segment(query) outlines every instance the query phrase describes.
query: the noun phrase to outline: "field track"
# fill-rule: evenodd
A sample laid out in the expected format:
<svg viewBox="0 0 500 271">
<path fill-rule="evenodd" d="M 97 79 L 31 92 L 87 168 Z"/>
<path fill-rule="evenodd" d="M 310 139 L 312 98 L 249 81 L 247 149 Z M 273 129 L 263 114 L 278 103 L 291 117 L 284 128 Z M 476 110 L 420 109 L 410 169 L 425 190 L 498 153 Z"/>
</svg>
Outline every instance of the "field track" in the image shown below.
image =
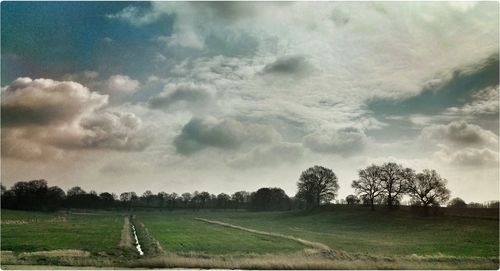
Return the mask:
<svg viewBox="0 0 500 271">
<path fill-rule="evenodd" d="M 122 229 L 120 242 L 118 246 L 127 249 L 133 249 L 134 247 L 134 245 L 132 239 L 130 230 L 131 226 L 130 224 L 130 220 L 128 216 L 125 216 L 124 218 L 124 222 L 123 229 Z"/>
<path fill-rule="evenodd" d="M 252 233 L 270 236 L 275 237 L 282 238 L 294 241 L 317 250 L 322 253 L 326 253 L 336 258 L 348 259 L 351 258 L 349 254 L 345 252 L 341 251 L 336 251 L 332 249 L 328 246 L 322 243 L 318 242 L 314 242 L 299 238 L 293 236 L 276 233 L 261 231 L 244 227 L 239 226 L 223 222 L 212 220 L 205 219 L 201 218 L 194 218 L 197 220 L 203 221 L 209 223 L 231 228 L 249 232 Z"/>
</svg>

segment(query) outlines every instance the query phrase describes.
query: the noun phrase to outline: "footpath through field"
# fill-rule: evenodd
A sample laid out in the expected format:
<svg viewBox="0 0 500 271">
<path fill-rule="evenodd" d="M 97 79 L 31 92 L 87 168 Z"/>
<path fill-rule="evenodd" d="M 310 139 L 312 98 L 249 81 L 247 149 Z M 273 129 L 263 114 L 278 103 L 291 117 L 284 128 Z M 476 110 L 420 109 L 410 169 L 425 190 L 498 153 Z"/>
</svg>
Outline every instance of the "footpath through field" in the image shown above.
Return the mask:
<svg viewBox="0 0 500 271">
<path fill-rule="evenodd" d="M 299 238 L 290 235 L 278 234 L 280 233 L 267 232 L 253 229 L 235 225 L 219 221 L 214 220 L 210 220 L 202 218 L 194 218 L 197 220 L 205 222 L 235 229 L 257 234 L 275 237 L 291 240 L 312 248 L 318 250 L 323 253 L 327 253 L 338 258 L 351 258 L 347 252 L 341 251 L 336 251 L 332 249 L 328 246 L 324 244 L 319 242 L 315 242 Z"/>
</svg>

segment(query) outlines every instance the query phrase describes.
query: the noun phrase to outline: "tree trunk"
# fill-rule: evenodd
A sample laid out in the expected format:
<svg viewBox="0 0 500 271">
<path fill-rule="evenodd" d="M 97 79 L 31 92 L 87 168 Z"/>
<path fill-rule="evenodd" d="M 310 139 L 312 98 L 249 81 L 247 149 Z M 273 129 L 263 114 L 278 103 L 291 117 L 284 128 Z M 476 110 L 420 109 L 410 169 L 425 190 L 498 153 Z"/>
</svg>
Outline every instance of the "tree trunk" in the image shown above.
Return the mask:
<svg viewBox="0 0 500 271">
<path fill-rule="evenodd" d="M 320 206 L 320 193 L 317 193 L 316 203 L 316 207 L 319 208 Z"/>
<path fill-rule="evenodd" d="M 370 202 L 371 200 L 371 210 L 374 211 L 375 210 L 374 205 L 374 198 L 371 198 Z"/>
</svg>

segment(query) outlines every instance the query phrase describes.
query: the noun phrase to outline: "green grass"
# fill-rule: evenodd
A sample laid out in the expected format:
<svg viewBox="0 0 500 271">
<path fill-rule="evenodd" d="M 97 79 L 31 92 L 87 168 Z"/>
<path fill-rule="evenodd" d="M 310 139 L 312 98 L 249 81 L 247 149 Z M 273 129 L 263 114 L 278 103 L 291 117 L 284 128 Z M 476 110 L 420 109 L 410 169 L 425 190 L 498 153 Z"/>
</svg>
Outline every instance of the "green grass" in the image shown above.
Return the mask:
<svg viewBox="0 0 500 271">
<path fill-rule="evenodd" d="M 303 245 L 292 241 L 279 238 L 259 235 L 237 230 L 209 224 L 204 222 L 195 220 L 194 218 L 198 212 L 178 212 L 167 212 L 141 213 L 137 215 L 137 219 L 143 222 L 150 232 L 159 242 L 165 251 L 170 252 L 193 252 L 213 255 L 230 254 L 240 254 L 253 253 L 258 254 L 273 253 L 277 254 L 282 253 L 288 253 L 304 249 Z"/>
<path fill-rule="evenodd" d="M 372 212 L 364 208 L 339 208 L 331 211 L 318 211 L 310 213 L 301 211 L 281 212 L 201 212 L 191 215 L 224 222 L 240 226 L 266 231 L 290 235 L 312 241 L 323 243 L 334 249 L 343 250 L 350 253 L 357 253 L 380 256 L 427 255 L 497 257 L 499 253 L 499 225 L 498 220 L 489 220 L 473 218 L 455 217 L 426 217 L 416 216 L 408 211 L 393 211 L 379 210 Z"/>
<path fill-rule="evenodd" d="M 336 209 L 310 212 L 300 211 L 280 212 L 206 211 L 138 212 L 134 220 L 145 255 L 140 257 L 133 251 L 127 254 L 118 249 L 124 220 L 122 214 L 110 212 L 95 212 L 83 214 L 61 212 L 49 213 L 2 210 L 1 223 L 2 268 L 17 264 L 33 266 L 37 265 L 151 267 L 161 268 L 176 267 L 213 268 L 292 269 L 498 269 L 499 220 L 457 217 L 422 217 L 403 210 L 394 211 L 378 210 L 374 212 L 364 208 L 334 208 Z M 194 220 L 198 217 L 267 232 L 277 233 L 327 245 L 335 251 L 312 250 L 297 242 L 283 237 L 268 236 L 223 225 Z M 47 257 L 43 255 L 24 257 L 21 252 L 60 250 L 67 249 L 85 250 L 93 254 L 89 257 Z M 163 249 L 154 249 L 157 240 Z M 349 254 L 337 253 L 341 250 Z"/>
<path fill-rule="evenodd" d="M 43 213 L 37 212 L 15 211 L 2 209 L 1 218 L 1 249 L 17 252 L 26 252 L 69 249 L 75 249 L 88 251 L 92 253 L 107 252 L 115 250 L 120 240 L 123 223 L 123 217 L 116 213 L 98 212 L 87 214 Z"/>
</svg>

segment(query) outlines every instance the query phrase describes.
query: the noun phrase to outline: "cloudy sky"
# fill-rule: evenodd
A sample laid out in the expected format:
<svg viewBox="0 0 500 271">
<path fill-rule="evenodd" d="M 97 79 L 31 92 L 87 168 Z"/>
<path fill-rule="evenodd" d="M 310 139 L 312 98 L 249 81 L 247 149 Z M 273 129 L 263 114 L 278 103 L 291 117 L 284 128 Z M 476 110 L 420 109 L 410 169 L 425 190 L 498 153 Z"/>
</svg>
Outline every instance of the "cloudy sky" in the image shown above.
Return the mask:
<svg viewBox="0 0 500 271">
<path fill-rule="evenodd" d="M 360 168 L 376 163 L 394 161 L 419 170 L 426 168 L 436 169 L 447 179 L 452 195 L 479 202 L 499 198 L 499 4 L 495 2 L 362 2 L 255 2 L 192 2 L 2 2 L 1 17 L 1 93 L 2 184 L 9 186 L 17 181 L 42 178 L 65 189 L 78 185 L 87 190 L 119 192 L 132 190 L 141 193 L 145 190 L 173 192 L 204 190 L 214 193 L 253 190 L 265 186 L 281 186 L 290 196 L 296 193 L 296 182 L 302 170 L 317 164 L 332 168 L 339 178 L 339 196 L 344 197 L 353 192 L 350 186 Z"/>
</svg>

